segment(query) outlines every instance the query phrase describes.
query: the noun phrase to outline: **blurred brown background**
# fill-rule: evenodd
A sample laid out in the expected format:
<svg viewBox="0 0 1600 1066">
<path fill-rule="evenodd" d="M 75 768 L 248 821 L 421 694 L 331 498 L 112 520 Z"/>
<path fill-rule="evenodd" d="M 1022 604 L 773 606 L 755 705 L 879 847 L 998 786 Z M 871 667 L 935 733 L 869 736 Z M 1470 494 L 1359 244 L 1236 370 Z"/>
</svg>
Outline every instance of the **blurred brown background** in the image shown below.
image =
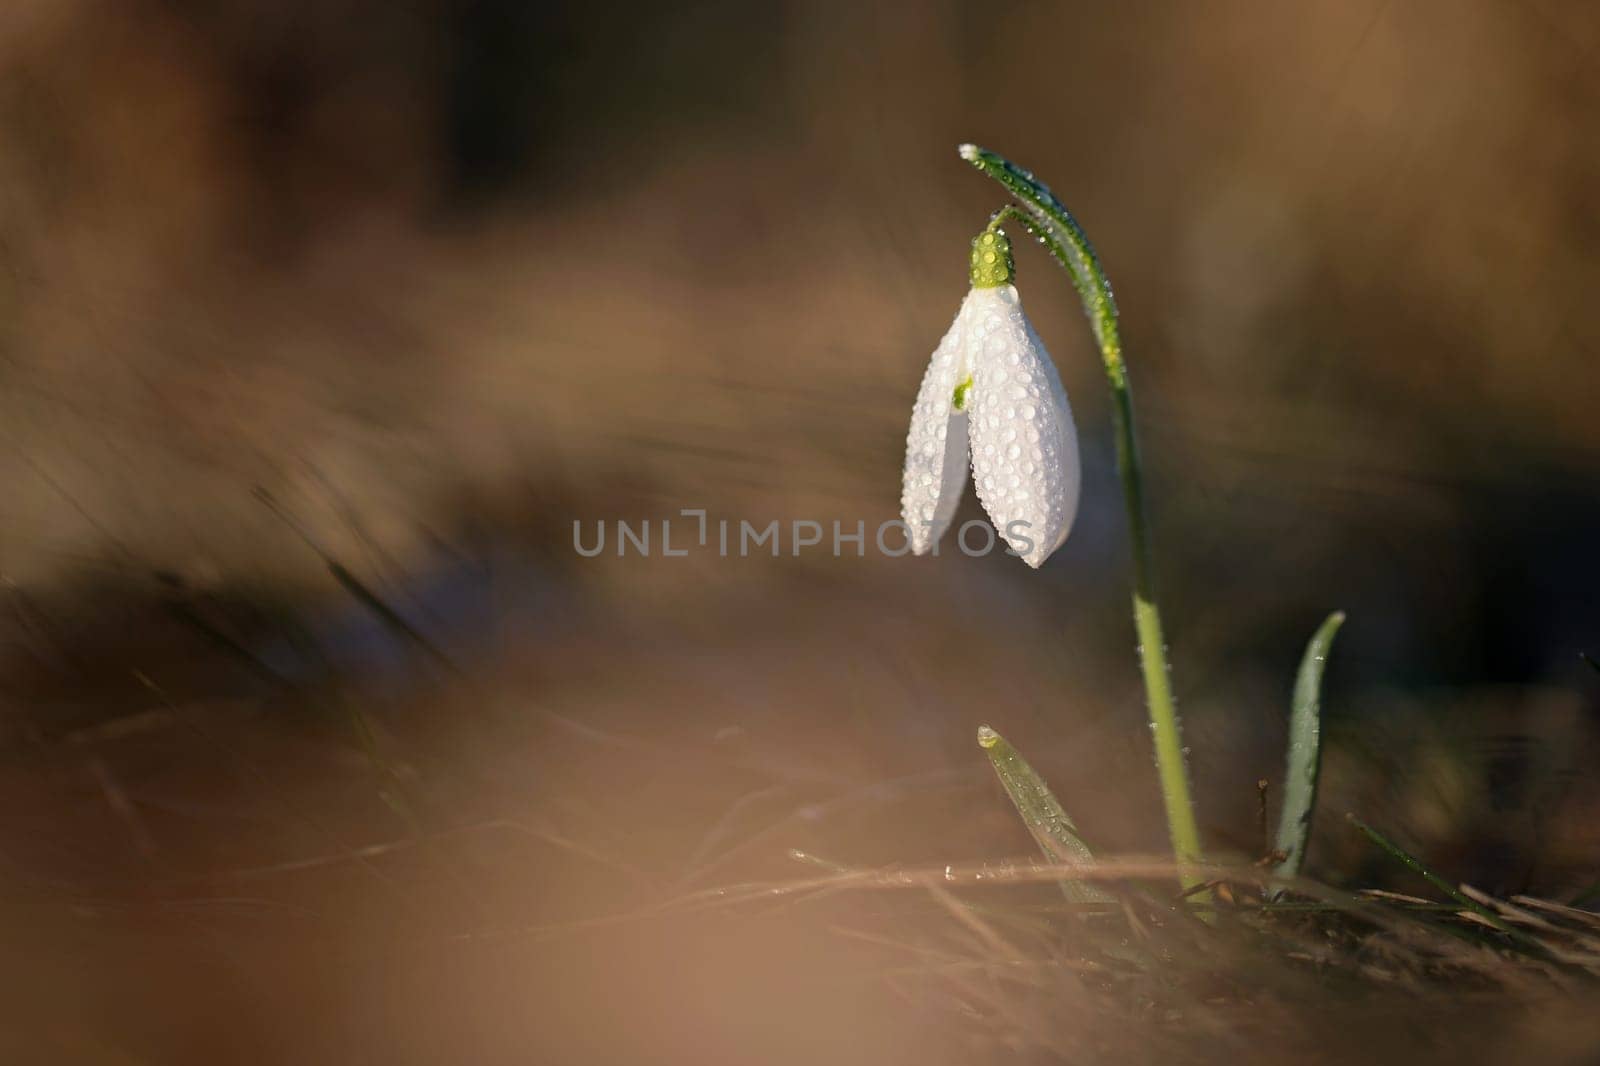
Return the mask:
<svg viewBox="0 0 1600 1066">
<path fill-rule="evenodd" d="M 906 419 L 923 364 L 963 295 L 966 243 L 1000 199 L 953 151 L 971 139 L 1035 169 L 1079 216 L 1115 283 L 1139 401 L 1161 585 L 1205 828 L 1220 852 L 1257 854 L 1255 779 L 1279 775 L 1288 689 L 1302 644 L 1327 609 L 1351 614 L 1329 675 L 1327 788 L 1310 866 L 1338 884 L 1391 880 L 1338 817 L 1357 808 L 1462 880 L 1571 898 L 1599 878 L 1596 674 L 1578 656 L 1600 652 L 1600 389 L 1595 388 L 1600 11 L 1554 0 L 1446 2 L 539 5 L 506 0 L 124 2 L 10 0 L 0 16 L 0 562 L 7 601 L 0 656 L 6 761 L 0 848 L 27 907 L 69 900 L 128 929 L 37 933 L 67 961 L 40 993 L 50 1034 L 138 1061 L 226 1054 L 300 1016 L 313 1059 L 397 1028 L 342 1028 L 428 997 L 369 951 L 430 935 L 593 916 L 729 878 L 792 870 L 790 846 L 852 864 L 937 863 L 1028 851 L 970 738 L 987 720 L 1029 754 L 1096 838 L 1121 851 L 1159 851 L 1163 838 L 1126 613 L 1126 561 L 1099 364 L 1065 279 L 1036 248 L 1021 250 L 1020 291 L 1073 396 L 1087 467 L 1079 528 L 1040 574 L 1009 558 L 579 558 L 571 523 L 669 517 L 694 506 L 725 519 L 878 523 L 894 516 Z M 291 904 L 356 934 L 318 987 L 238 1021 L 240 1003 L 297 981 L 322 955 L 223 950 L 238 990 L 182 951 L 271 928 Z M 149 957 L 217 996 L 216 1023 L 171 1042 L 127 985 Z M 532 855 L 495 840 L 398 870 L 353 852 L 508 823 L 538 828 Z M 600 987 L 627 972 L 639 1001 L 693 1020 L 740 968 L 707 963 L 714 995 L 670 1008 L 653 999 L 675 978 L 569 943 Z M 485 1037 L 504 1019 L 438 1023 L 484 1037 L 483 1058 L 538 1049 L 630 1057 L 605 1043 L 576 1050 L 534 1021 Z M 463 987 L 542 987 L 571 964 L 534 951 L 491 980 L 473 953 Z M 220 933 L 195 900 L 244 898 L 210 879 L 323 856 L 311 873 L 262 874 Z M 883 1020 L 796 1028 L 830 1055 L 836 1033 L 904 1035 Z M 406 620 L 420 644 L 328 571 L 329 557 Z M 694 1024 L 651 1045 L 709 1054 Z M 165 949 L 147 909 L 184 913 Z M 623 892 L 588 862 L 643 878 Z"/>
</svg>

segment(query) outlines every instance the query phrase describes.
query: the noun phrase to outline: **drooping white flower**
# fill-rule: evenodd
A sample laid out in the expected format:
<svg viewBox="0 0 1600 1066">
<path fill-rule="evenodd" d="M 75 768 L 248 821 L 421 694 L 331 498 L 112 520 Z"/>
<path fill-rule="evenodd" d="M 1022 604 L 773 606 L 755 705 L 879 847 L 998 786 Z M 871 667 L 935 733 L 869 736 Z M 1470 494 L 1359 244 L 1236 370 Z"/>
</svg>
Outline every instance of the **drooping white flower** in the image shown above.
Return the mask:
<svg viewBox="0 0 1600 1066">
<path fill-rule="evenodd" d="M 1038 567 L 1066 539 L 1076 515 L 1081 477 L 1076 431 L 1065 391 L 1050 357 L 1023 312 L 1012 278 L 1010 247 L 1005 235 L 990 229 L 973 241 L 972 287 L 933 356 L 918 393 L 908 434 L 901 509 L 914 553 L 923 555 L 939 540 L 952 521 L 966 481 L 969 463 L 980 500 L 1003 540 L 1031 566 Z"/>
</svg>

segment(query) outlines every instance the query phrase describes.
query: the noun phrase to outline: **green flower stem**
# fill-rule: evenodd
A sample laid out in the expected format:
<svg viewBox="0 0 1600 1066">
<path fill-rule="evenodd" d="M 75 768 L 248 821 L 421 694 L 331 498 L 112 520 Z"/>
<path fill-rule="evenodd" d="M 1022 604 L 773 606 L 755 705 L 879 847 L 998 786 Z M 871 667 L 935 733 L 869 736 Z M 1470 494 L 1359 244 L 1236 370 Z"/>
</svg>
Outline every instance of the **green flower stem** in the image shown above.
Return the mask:
<svg viewBox="0 0 1600 1066">
<path fill-rule="evenodd" d="M 1158 772 L 1174 855 L 1179 863 L 1200 863 L 1203 859 L 1177 712 L 1171 689 L 1163 628 L 1155 593 L 1141 468 L 1138 454 L 1133 404 L 1110 284 L 1089 241 L 1077 222 L 1044 185 L 1003 157 L 975 146 L 963 145 L 961 156 L 1003 186 L 1019 202 L 994 215 L 991 228 L 1013 218 L 1037 238 L 1068 273 L 1079 295 L 1099 347 L 1112 395 L 1112 414 L 1118 468 L 1128 520 L 1133 572 L 1133 612 Z M 1182 879 L 1186 889 L 1203 883 L 1203 879 L 1187 874 Z"/>
</svg>

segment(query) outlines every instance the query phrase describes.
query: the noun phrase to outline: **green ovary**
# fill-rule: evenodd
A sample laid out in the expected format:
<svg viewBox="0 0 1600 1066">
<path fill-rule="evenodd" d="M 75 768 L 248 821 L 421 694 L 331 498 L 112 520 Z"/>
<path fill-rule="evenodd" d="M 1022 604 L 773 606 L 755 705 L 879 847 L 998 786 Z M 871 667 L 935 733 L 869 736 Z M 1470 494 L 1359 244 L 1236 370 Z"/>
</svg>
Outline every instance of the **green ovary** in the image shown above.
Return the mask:
<svg viewBox="0 0 1600 1066">
<path fill-rule="evenodd" d="M 991 229 L 981 233 L 973 239 L 970 263 L 970 277 L 973 288 L 993 288 L 1012 283 L 1014 268 L 1011 244 L 1003 232 Z"/>
</svg>

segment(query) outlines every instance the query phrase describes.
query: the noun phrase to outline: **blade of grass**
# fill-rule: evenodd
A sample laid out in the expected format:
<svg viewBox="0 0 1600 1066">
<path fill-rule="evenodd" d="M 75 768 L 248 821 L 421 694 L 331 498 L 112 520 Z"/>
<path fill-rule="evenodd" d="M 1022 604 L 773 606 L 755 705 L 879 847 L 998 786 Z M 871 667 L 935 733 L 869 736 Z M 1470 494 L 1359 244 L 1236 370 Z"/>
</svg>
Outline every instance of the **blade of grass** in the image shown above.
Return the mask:
<svg viewBox="0 0 1600 1066">
<path fill-rule="evenodd" d="M 1348 821 L 1373 844 L 1429 883 L 1433 887 L 1465 909 L 1479 915 L 1503 932 L 1513 932 L 1494 912 L 1473 900 L 1383 834 L 1351 813 L 1346 815 Z"/>
<path fill-rule="evenodd" d="M 1476 901 L 1430 869 L 1418 859 L 1350 812 L 1346 819 L 1372 843 L 1418 875 L 1457 904 L 1465 914 L 1457 913 L 1460 918 L 1477 920 L 1505 938 L 1502 944 L 1522 953 L 1563 969 L 1570 969 L 1570 963 L 1556 955 L 1549 946 L 1533 936 L 1508 924 L 1495 910 Z M 1466 930 L 1443 927 L 1454 935 L 1471 940 L 1471 935 Z"/>
<path fill-rule="evenodd" d="M 321 558 L 330 574 L 343 590 L 369 611 L 387 628 L 402 639 L 418 648 L 447 674 L 460 678 L 465 675 L 452 659 L 409 622 L 395 609 L 340 562 L 315 539 L 298 520 L 263 487 L 257 486 L 253 495 L 301 538 L 304 543 Z"/>
<path fill-rule="evenodd" d="M 1352 813 L 1347 813 L 1346 819 L 1373 844 L 1429 883 L 1433 887 L 1465 908 L 1474 909 L 1477 905 L 1446 880 L 1434 872 L 1414 856 L 1400 847 L 1387 837 Z"/>
<path fill-rule="evenodd" d="M 978 729 L 978 744 L 985 750 L 1003 787 L 1015 806 L 1030 834 L 1048 859 L 1061 865 L 1093 865 L 1093 853 L 1079 834 L 1077 828 L 1047 785 L 1011 745 L 986 724 Z M 1087 882 L 1062 881 L 1060 887 L 1070 901 L 1081 903 L 1115 902 L 1113 897 Z"/>
<path fill-rule="evenodd" d="M 448 655 L 405 619 L 391 606 L 338 561 L 328 558 L 325 562 L 330 573 L 343 589 L 370 611 L 390 630 L 419 649 L 445 672 L 458 677 L 463 673 Z"/>
<path fill-rule="evenodd" d="M 1275 851 L 1284 855 L 1273 871 L 1283 877 L 1298 877 L 1304 861 L 1316 799 L 1320 765 L 1321 685 L 1326 662 L 1336 635 L 1345 618 L 1343 612 L 1335 611 L 1328 616 L 1309 641 L 1301 661 L 1293 693 L 1283 801 L 1275 842 Z"/>
</svg>

